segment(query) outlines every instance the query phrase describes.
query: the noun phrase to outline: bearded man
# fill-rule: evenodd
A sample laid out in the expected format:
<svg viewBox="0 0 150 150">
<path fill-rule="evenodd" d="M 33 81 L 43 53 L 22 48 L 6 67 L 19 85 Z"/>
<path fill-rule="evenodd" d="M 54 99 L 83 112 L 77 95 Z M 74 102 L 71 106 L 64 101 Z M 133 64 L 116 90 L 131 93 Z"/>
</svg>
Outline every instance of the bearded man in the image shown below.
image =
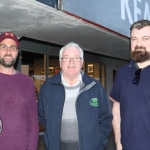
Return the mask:
<svg viewBox="0 0 150 150">
<path fill-rule="evenodd" d="M 130 29 L 131 49 L 130 55 L 131 59 L 130 63 L 120 68 L 116 75 L 115 81 L 112 90 L 110 94 L 110 99 L 114 102 L 112 110 L 113 116 L 114 116 L 113 121 L 113 127 L 115 138 L 116 150 L 150 150 L 150 21 L 146 20 L 140 20 L 132 24 Z"/>
<path fill-rule="evenodd" d="M 0 35 L 0 150 L 35 150 L 37 149 L 39 134 L 38 136 L 39 132 L 38 130 L 39 126 L 37 108 L 36 98 L 35 91 L 35 87 L 33 82 L 31 78 L 23 74 L 16 70 L 15 71 L 14 65 L 16 61 L 19 51 L 19 43 L 18 39 L 16 35 L 10 32 L 6 32 L 1 34 Z"/>
</svg>

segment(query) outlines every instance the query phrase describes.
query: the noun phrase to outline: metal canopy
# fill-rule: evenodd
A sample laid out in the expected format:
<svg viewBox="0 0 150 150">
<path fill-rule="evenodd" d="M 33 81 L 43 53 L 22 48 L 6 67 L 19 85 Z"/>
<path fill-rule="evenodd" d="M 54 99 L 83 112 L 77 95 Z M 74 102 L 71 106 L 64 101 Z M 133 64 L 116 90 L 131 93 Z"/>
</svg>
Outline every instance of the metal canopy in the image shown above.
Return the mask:
<svg viewBox="0 0 150 150">
<path fill-rule="evenodd" d="M 83 50 L 92 52 L 125 60 L 129 60 L 129 43 L 128 39 L 120 36 L 114 33 L 107 31 L 104 29 L 93 25 L 82 20 L 55 9 L 33 0 L 18 0 L 20 1 L 12 0 L 0 0 L 0 32 L 11 31 L 18 35 L 30 38 L 48 42 L 57 44 L 64 45 L 72 41 L 78 43 L 83 49 Z"/>
</svg>

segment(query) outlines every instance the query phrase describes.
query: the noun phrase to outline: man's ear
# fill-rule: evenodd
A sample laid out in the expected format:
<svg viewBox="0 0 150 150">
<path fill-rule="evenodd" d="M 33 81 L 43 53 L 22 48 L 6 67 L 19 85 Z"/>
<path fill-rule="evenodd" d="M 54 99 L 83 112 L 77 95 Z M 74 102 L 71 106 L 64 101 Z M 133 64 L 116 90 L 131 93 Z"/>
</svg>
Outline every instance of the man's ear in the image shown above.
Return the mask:
<svg viewBox="0 0 150 150">
<path fill-rule="evenodd" d="M 82 63 L 81 68 L 83 67 L 84 61 L 80 62 Z"/>
</svg>

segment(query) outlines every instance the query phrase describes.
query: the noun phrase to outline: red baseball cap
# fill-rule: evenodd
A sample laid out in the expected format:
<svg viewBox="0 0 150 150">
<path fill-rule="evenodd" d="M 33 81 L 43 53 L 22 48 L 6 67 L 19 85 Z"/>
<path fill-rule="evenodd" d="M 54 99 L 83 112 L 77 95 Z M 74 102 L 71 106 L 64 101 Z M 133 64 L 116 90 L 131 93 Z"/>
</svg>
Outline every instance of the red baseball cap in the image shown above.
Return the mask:
<svg viewBox="0 0 150 150">
<path fill-rule="evenodd" d="M 19 42 L 17 36 L 14 34 L 10 32 L 5 32 L 6 33 L 2 33 L 0 36 L 0 42 L 1 42 L 6 39 L 8 38 L 14 40 L 16 42 L 17 46 L 19 46 Z"/>
</svg>

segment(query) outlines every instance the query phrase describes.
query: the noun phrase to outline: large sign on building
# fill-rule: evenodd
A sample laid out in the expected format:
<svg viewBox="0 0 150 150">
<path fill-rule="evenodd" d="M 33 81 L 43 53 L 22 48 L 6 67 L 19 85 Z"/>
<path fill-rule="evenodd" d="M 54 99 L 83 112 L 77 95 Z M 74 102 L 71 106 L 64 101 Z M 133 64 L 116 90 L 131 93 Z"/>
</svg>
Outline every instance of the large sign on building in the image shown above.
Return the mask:
<svg viewBox="0 0 150 150">
<path fill-rule="evenodd" d="M 88 20 L 92 22 L 96 23 L 126 36 L 129 36 L 130 32 L 129 30 L 132 23 L 138 20 L 145 19 L 150 20 L 150 0 L 89 0 L 91 1 L 85 0 L 62 0 L 63 9 L 68 12 L 75 15 Z"/>
</svg>

